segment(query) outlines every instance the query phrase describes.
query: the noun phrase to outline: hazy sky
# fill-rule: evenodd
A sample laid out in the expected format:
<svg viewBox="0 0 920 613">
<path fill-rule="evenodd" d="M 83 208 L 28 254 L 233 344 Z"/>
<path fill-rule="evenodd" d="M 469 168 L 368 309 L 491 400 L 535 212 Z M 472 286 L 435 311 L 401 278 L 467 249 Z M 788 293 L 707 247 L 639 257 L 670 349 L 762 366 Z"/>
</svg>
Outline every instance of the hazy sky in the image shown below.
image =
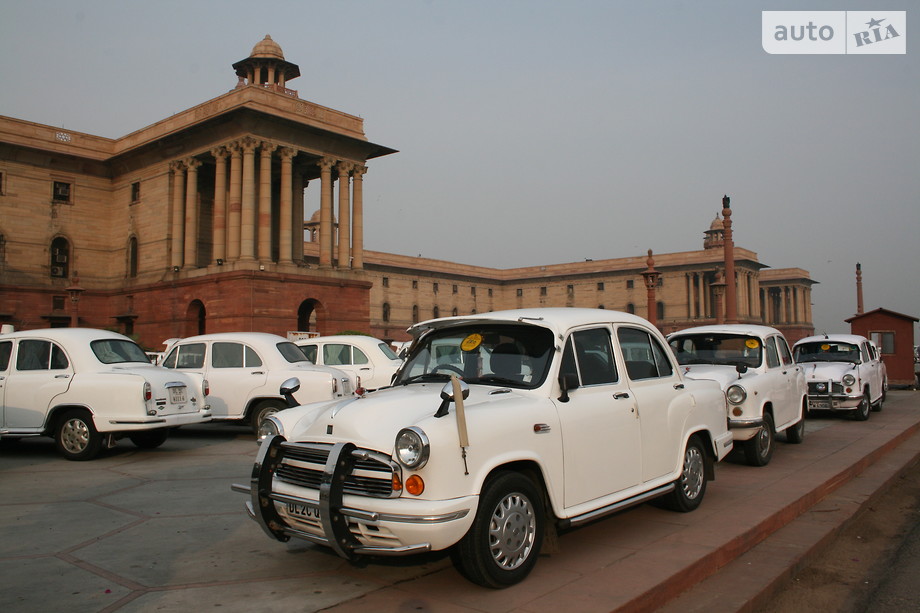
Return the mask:
<svg viewBox="0 0 920 613">
<path fill-rule="evenodd" d="M 818 283 L 812 293 L 817 331 L 845 332 L 856 309 L 855 265 L 862 262 L 866 311 L 880 307 L 920 317 L 920 34 L 908 33 L 907 55 L 769 55 L 761 48 L 762 10 L 908 10 L 908 26 L 920 12 L 916 4 L 884 1 L 586 1 L 420 1 L 59 0 L 0 1 L 0 114 L 115 139 L 229 91 L 237 81 L 230 64 L 247 57 L 256 43 L 269 33 L 303 75 L 289 84 L 304 99 L 363 117 L 368 139 L 400 152 L 371 162 L 365 180 L 365 248 L 501 268 L 558 263 L 701 249 L 704 231 L 720 209 L 722 194 L 731 195 L 736 245 L 752 250 L 770 267 L 804 267 Z"/>
</svg>

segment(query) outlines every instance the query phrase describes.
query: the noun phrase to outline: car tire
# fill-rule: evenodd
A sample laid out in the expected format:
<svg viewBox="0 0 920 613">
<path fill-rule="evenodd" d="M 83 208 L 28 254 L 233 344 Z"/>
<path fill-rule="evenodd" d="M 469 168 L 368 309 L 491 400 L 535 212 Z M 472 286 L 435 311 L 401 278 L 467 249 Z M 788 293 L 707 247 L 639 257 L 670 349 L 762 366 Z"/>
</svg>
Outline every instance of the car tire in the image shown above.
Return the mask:
<svg viewBox="0 0 920 613">
<path fill-rule="evenodd" d="M 269 416 L 284 409 L 288 406 L 284 401 L 277 399 L 270 399 L 259 402 L 253 409 L 251 413 L 251 425 L 253 432 L 258 435 L 262 421 Z"/>
<path fill-rule="evenodd" d="M 130 439 L 135 446 L 142 449 L 153 449 L 159 447 L 168 439 L 169 433 L 169 428 L 158 428 L 149 430 L 135 432 L 129 435 Z"/>
<path fill-rule="evenodd" d="M 514 472 L 502 472 L 487 480 L 483 488 L 477 513 L 467 534 L 452 548 L 451 555 L 454 564 L 462 575 L 474 583 L 488 588 L 504 588 L 520 582 L 529 574 L 536 563 L 543 541 L 545 526 L 542 491 L 532 480 L 520 473 Z"/>
<path fill-rule="evenodd" d="M 699 507 L 705 494 L 707 484 L 706 471 L 706 453 L 698 436 L 692 435 L 688 441 L 682 457 L 681 473 L 678 479 L 674 483 L 675 489 L 660 498 L 660 506 L 677 512 L 690 512 Z"/>
<path fill-rule="evenodd" d="M 864 391 L 862 400 L 857 408 L 853 413 L 853 419 L 856 421 L 865 421 L 869 419 L 870 409 L 869 391 L 867 387 Z"/>
<path fill-rule="evenodd" d="M 745 458 L 748 465 L 755 466 L 766 466 L 770 461 L 772 457 L 775 445 L 775 427 L 773 417 L 768 411 L 763 414 L 763 425 L 756 435 L 752 438 L 744 442 L 743 447 Z"/>
<path fill-rule="evenodd" d="M 785 430 L 787 443 L 796 444 L 802 443 L 805 435 L 805 416 L 807 401 L 803 402 L 802 416 L 800 420 Z"/>
<path fill-rule="evenodd" d="M 88 411 L 81 409 L 66 411 L 58 420 L 55 429 L 54 436 L 56 447 L 61 454 L 68 460 L 81 461 L 93 459 L 98 454 L 102 447 L 103 437 L 96 429 L 91 415 Z"/>
</svg>

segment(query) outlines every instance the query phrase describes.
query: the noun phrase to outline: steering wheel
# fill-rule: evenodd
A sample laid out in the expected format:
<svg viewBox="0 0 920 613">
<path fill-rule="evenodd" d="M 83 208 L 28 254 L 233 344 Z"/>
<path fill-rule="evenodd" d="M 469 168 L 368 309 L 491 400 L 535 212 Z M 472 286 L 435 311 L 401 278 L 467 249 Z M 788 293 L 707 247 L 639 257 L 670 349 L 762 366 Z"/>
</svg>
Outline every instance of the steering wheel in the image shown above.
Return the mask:
<svg viewBox="0 0 920 613">
<path fill-rule="evenodd" d="M 449 370 L 454 372 L 462 377 L 464 373 L 459 367 L 449 364 L 438 364 L 431 370 L 432 374 L 440 370 Z"/>
</svg>

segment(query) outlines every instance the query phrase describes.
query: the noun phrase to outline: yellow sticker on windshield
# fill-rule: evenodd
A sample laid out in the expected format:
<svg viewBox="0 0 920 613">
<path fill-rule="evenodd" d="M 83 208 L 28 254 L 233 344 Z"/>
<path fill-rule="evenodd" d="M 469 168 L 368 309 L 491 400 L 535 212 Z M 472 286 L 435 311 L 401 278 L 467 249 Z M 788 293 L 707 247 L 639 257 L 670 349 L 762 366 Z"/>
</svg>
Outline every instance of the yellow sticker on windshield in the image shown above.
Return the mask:
<svg viewBox="0 0 920 613">
<path fill-rule="evenodd" d="M 822 344 L 821 346 L 821 350 L 824 351 L 829 351 L 830 349 L 830 345 L 828 344 Z"/>
<path fill-rule="evenodd" d="M 483 339 L 481 335 L 477 333 L 472 333 L 465 338 L 461 344 L 461 349 L 468 352 L 473 351 L 479 347 Z"/>
<path fill-rule="evenodd" d="M 744 342 L 746 346 L 751 349 L 755 349 L 759 347 L 759 341 L 756 339 L 748 339 Z"/>
</svg>

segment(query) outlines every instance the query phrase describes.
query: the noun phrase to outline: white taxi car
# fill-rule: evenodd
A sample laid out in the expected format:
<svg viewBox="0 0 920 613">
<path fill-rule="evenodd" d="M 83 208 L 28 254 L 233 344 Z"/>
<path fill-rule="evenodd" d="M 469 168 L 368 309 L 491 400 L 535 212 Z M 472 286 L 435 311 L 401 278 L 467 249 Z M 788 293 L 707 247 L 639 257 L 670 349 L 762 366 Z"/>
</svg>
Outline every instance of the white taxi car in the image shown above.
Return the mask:
<svg viewBox="0 0 920 613">
<path fill-rule="evenodd" d="M 102 448 L 114 446 L 118 438 L 127 437 L 139 448 L 155 448 L 167 440 L 170 428 L 209 421 L 212 415 L 206 401 L 207 383 L 150 364 L 143 350 L 130 339 L 114 332 L 92 329 L 61 328 L 0 333 L 0 438 L 52 436 L 60 453 L 70 460 L 88 460 L 96 457 Z"/>
<path fill-rule="evenodd" d="M 310 338 L 295 342 L 311 362 L 318 365 L 332 366 L 356 376 L 358 387 L 371 391 L 390 385 L 393 376 L 402 363 L 393 350 L 383 341 L 370 336 L 356 335 L 335 335 Z"/>
<path fill-rule="evenodd" d="M 288 406 L 279 392 L 281 382 L 296 376 L 301 382 L 300 399 L 308 402 L 340 398 L 351 395 L 355 388 L 353 378 L 339 369 L 312 365 L 295 344 L 278 335 L 252 332 L 201 334 L 200 335 L 176 340 L 169 348 L 161 364 L 167 368 L 195 374 L 208 380 L 210 387 L 209 399 L 214 420 L 248 421 L 256 432 L 265 417 Z"/>
<path fill-rule="evenodd" d="M 866 421 L 871 411 L 880 411 L 886 396 L 888 385 L 886 369 L 874 344 L 863 336 L 844 334 L 831 334 L 804 338 L 795 343 L 793 350 L 795 359 L 804 369 L 808 390 L 809 410 L 821 410 L 849 412 L 856 421 Z"/>
<path fill-rule="evenodd" d="M 414 325 L 408 332 L 418 339 L 392 386 L 361 397 L 292 408 L 269 417 L 263 425 L 263 438 L 249 484 L 234 484 L 233 490 L 249 493 L 248 512 L 271 537 L 285 542 L 293 537 L 328 546 L 347 560 L 365 555 L 403 555 L 450 548 L 456 567 L 471 581 L 489 587 L 504 587 L 522 581 L 535 565 L 547 531 L 579 525 L 653 498 L 678 511 L 691 511 L 701 503 L 716 462 L 730 452 L 733 438 L 727 427 L 725 398 L 717 382 L 684 379 L 660 331 L 639 317 L 610 310 L 549 308 L 486 313 L 437 319 Z M 651 359 L 638 364 L 626 356 L 644 352 Z"/>
<path fill-rule="evenodd" d="M 763 466 L 769 463 L 775 447 L 775 433 L 785 431 L 787 443 L 801 443 L 804 437 L 807 391 L 802 367 L 795 364 L 787 342 L 779 330 L 766 326 L 742 324 L 696 326 L 672 334 L 667 337 L 685 376 L 694 379 L 712 379 L 719 382 L 726 394 L 729 405 L 729 424 L 734 439 L 743 449 L 747 463 L 754 466 Z"/>
</svg>

